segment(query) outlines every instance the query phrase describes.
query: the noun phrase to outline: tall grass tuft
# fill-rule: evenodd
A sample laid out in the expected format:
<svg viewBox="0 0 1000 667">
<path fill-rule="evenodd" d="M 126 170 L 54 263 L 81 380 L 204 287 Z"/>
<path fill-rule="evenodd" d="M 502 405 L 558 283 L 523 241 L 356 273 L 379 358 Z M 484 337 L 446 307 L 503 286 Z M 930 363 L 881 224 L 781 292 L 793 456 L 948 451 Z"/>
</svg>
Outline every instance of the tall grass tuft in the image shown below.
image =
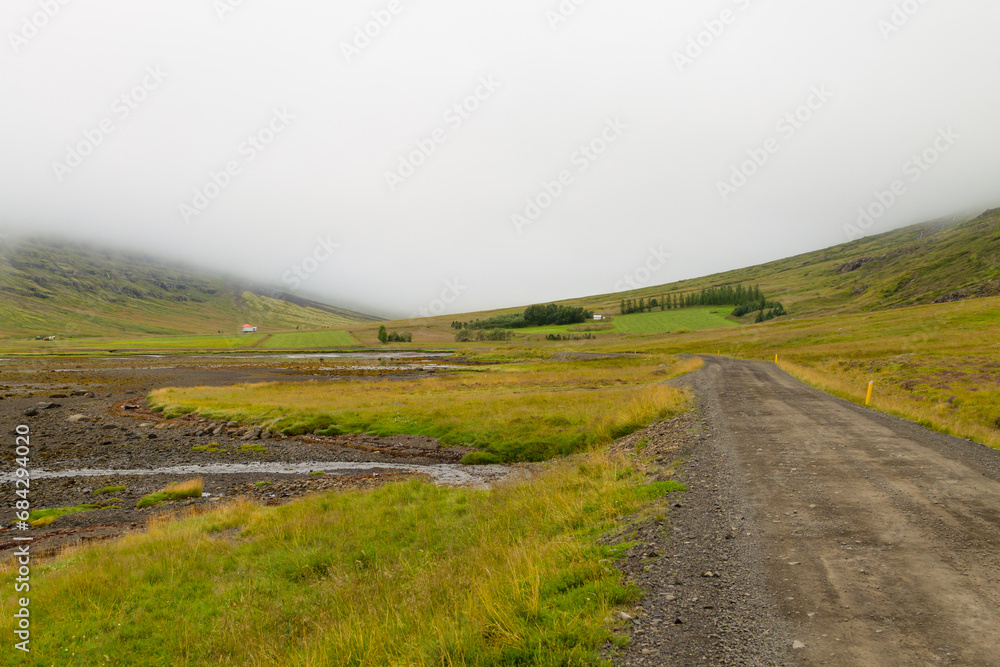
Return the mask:
<svg viewBox="0 0 1000 667">
<path fill-rule="evenodd" d="M 168 498 L 172 500 L 201 497 L 203 490 L 203 479 L 197 478 L 188 481 L 172 484 L 166 487 L 164 491 Z"/>
</svg>

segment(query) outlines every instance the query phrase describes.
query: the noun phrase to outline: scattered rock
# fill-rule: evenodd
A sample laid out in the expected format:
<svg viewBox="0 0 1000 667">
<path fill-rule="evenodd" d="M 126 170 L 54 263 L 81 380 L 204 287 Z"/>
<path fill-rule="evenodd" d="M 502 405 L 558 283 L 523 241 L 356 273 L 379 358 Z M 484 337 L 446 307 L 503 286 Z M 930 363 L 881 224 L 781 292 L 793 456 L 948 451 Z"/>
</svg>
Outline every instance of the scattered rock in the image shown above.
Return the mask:
<svg viewBox="0 0 1000 667">
<path fill-rule="evenodd" d="M 238 422 L 234 421 L 229 421 L 226 425 L 227 428 L 235 428 L 239 425 Z"/>
<path fill-rule="evenodd" d="M 852 272 L 858 269 L 864 265 L 877 259 L 873 257 L 860 257 L 845 263 L 838 267 L 837 272 L 842 274 Z"/>
<path fill-rule="evenodd" d="M 24 411 L 24 415 L 27 416 L 34 416 L 38 414 L 38 410 L 34 408 L 29 408 Z"/>
<path fill-rule="evenodd" d="M 74 423 L 82 421 L 88 421 L 88 416 L 81 414 L 74 414 L 68 418 L 68 421 Z"/>
<path fill-rule="evenodd" d="M 35 407 L 39 410 L 53 409 L 61 407 L 61 404 L 49 402 L 38 402 Z"/>
<path fill-rule="evenodd" d="M 51 394 L 50 393 L 49 398 L 58 398 L 60 399 L 66 398 L 70 397 L 66 394 L 58 393 L 54 393 L 56 394 Z"/>
<path fill-rule="evenodd" d="M 252 440 L 259 439 L 263 430 L 261 426 L 254 426 L 243 436 L 242 440 Z"/>
<path fill-rule="evenodd" d="M 617 614 L 621 620 L 628 621 L 633 620 L 633 617 L 626 613 L 621 611 L 617 612 Z"/>
<path fill-rule="evenodd" d="M 216 436 L 222 435 L 225 430 L 225 425 L 219 425 L 219 426 L 212 430 L 211 433 Z"/>
<path fill-rule="evenodd" d="M 792 648 L 797 650 L 799 649 L 803 649 L 807 646 L 804 643 L 798 640 L 795 640 L 792 645 Z"/>
</svg>

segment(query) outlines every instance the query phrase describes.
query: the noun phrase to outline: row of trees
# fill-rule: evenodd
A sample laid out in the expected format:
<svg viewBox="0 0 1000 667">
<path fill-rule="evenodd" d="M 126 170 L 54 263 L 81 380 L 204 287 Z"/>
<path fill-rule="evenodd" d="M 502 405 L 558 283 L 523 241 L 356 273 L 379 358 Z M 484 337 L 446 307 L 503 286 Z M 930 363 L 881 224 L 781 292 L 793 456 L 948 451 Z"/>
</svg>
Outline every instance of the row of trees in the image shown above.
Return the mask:
<svg viewBox="0 0 1000 667">
<path fill-rule="evenodd" d="M 627 314 L 649 312 L 657 309 L 662 310 L 670 309 L 678 307 L 675 300 L 677 295 L 671 296 L 662 296 L 658 299 L 654 297 L 649 299 L 648 301 L 643 298 L 637 300 L 631 299 L 622 299 L 620 306 L 621 314 Z"/>
<path fill-rule="evenodd" d="M 388 333 L 384 324 L 379 328 L 377 336 L 379 341 L 384 344 L 391 342 L 405 342 L 407 343 L 412 342 L 412 337 L 411 333 L 407 332 L 400 334 L 395 331 Z"/>
<path fill-rule="evenodd" d="M 483 320 L 479 319 L 467 322 L 454 321 L 450 324 L 452 328 L 458 330 L 511 329 L 530 327 L 556 325 L 565 325 L 585 322 L 593 317 L 593 313 L 581 307 L 575 307 L 552 304 L 528 306 L 524 312 L 497 316 Z"/>
<path fill-rule="evenodd" d="M 700 292 L 662 295 L 658 298 L 622 299 L 620 305 L 621 314 L 650 312 L 656 309 L 667 310 L 703 306 L 733 305 L 734 309 L 731 314 L 737 318 L 759 310 L 757 322 L 764 321 L 787 314 L 781 303 L 776 301 L 768 301 L 758 286 L 745 287 L 741 284 L 702 289 Z"/>
</svg>

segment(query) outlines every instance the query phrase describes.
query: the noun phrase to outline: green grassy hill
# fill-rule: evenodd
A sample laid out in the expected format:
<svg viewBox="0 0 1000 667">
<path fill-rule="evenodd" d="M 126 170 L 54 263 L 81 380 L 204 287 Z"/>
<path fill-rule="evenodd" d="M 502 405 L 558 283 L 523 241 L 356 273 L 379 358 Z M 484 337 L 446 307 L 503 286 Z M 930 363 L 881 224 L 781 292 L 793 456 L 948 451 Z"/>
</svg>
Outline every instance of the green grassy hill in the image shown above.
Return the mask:
<svg viewBox="0 0 1000 667">
<path fill-rule="evenodd" d="M 622 298 L 656 297 L 665 293 L 697 291 L 708 287 L 733 283 L 759 284 L 768 297 L 783 301 L 794 316 L 833 314 L 957 300 L 1000 294 L 1000 209 L 994 209 L 970 221 L 952 224 L 932 222 L 915 225 L 821 250 L 755 266 L 639 290 L 572 301 L 613 314 Z"/>
<path fill-rule="evenodd" d="M 264 332 L 285 330 L 343 328 L 377 320 L 376 318 L 219 277 L 208 276 L 142 255 L 45 239 L 27 239 L 4 243 L 0 252 L 0 337 L 50 336 L 70 337 L 238 333 L 241 325 L 249 322 Z"/>
<path fill-rule="evenodd" d="M 559 304 L 585 307 L 599 313 L 617 315 L 621 299 L 658 298 L 664 294 L 686 293 L 728 284 L 758 284 L 769 298 L 780 300 L 788 307 L 792 316 L 818 316 L 957 300 L 1000 294 L 1000 209 L 993 209 L 970 221 L 954 223 L 927 222 L 800 255 L 767 263 L 691 279 L 624 292 L 563 300 Z M 434 318 L 448 325 L 453 320 L 483 319 L 524 310 L 520 307 Z"/>
</svg>

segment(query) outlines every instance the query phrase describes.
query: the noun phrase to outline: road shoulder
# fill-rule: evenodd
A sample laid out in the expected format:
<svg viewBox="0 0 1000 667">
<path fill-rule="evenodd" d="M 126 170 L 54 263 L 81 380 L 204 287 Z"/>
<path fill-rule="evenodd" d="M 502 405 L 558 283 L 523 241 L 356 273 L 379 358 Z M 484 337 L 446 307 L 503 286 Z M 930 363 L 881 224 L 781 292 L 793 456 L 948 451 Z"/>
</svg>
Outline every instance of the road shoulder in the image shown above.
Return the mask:
<svg viewBox="0 0 1000 667">
<path fill-rule="evenodd" d="M 701 371 L 681 379 L 699 394 L 696 410 L 640 431 L 624 441 L 626 448 L 648 437 L 650 448 L 673 448 L 672 459 L 683 462 L 674 478 L 686 484 L 688 491 L 673 498 L 665 522 L 646 521 L 618 538 L 636 543 L 619 565 L 631 583 L 638 585 L 644 594 L 629 627 L 630 647 L 616 650 L 612 658 L 615 665 L 792 665 L 791 640 L 767 592 L 756 530 L 731 453 L 717 434 L 698 386 L 708 380 Z"/>
</svg>

